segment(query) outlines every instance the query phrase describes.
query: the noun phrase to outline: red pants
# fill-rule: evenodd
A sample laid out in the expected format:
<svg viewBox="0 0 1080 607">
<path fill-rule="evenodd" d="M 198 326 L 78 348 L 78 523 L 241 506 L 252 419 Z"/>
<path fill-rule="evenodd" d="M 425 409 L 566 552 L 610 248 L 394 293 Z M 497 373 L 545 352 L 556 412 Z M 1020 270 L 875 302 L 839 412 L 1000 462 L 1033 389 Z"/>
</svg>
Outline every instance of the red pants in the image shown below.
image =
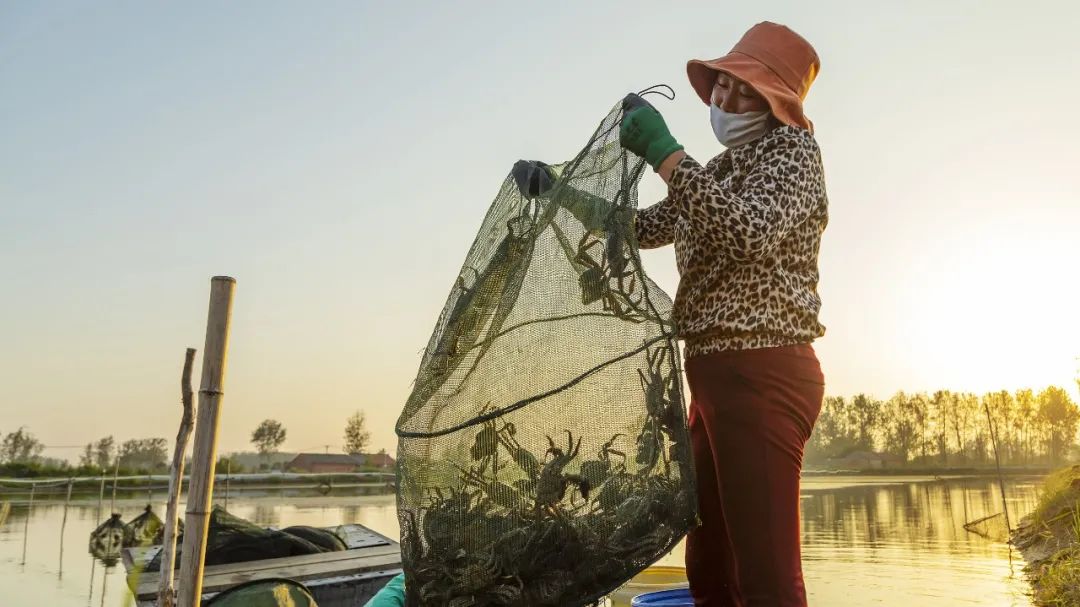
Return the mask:
<svg viewBox="0 0 1080 607">
<path fill-rule="evenodd" d="M 809 438 L 823 402 L 824 380 L 818 360 L 810 344 L 754 350 L 722 352 L 690 358 L 684 363 L 692 396 L 689 419 L 702 524 L 689 533 L 686 546 L 686 567 L 692 595 L 698 607 L 806 607 L 806 599 L 801 567 L 799 489 L 804 444 Z"/>
</svg>

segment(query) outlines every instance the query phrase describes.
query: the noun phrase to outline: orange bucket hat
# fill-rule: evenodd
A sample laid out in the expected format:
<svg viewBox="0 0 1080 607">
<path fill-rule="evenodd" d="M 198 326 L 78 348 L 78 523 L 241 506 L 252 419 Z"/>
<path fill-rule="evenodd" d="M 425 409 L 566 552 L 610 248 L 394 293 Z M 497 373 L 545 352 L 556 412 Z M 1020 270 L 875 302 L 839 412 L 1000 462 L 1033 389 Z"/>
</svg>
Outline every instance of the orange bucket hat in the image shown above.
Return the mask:
<svg viewBox="0 0 1080 607">
<path fill-rule="evenodd" d="M 686 66 L 690 83 L 704 103 L 711 104 L 711 95 L 717 72 L 724 72 L 748 84 L 768 102 L 772 113 L 781 123 L 813 131 L 812 122 L 804 115 L 802 103 L 820 68 L 820 61 L 814 48 L 803 38 L 785 26 L 770 22 L 762 22 L 749 29 L 727 55 L 713 60 L 690 60 Z"/>
</svg>

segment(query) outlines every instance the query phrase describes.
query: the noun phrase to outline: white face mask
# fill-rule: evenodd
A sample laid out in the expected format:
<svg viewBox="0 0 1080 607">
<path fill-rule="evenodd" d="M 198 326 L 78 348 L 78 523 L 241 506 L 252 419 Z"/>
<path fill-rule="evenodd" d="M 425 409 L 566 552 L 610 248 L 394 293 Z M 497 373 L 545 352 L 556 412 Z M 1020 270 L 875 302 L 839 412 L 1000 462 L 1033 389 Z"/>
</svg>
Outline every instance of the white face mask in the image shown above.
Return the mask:
<svg viewBox="0 0 1080 607">
<path fill-rule="evenodd" d="M 770 111 L 749 112 L 736 114 L 726 112 L 716 105 L 710 104 L 710 117 L 714 133 L 721 144 L 728 148 L 737 147 L 758 139 L 768 131 Z"/>
</svg>

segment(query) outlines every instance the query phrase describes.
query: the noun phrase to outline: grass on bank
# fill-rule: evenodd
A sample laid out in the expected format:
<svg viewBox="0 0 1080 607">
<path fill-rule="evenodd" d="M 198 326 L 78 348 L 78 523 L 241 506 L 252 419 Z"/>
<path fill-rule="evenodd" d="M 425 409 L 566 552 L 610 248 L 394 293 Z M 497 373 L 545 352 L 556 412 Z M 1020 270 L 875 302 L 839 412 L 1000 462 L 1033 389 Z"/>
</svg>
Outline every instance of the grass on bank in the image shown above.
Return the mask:
<svg viewBox="0 0 1080 607">
<path fill-rule="evenodd" d="M 1019 545 L 1028 548 L 1042 544 L 1057 547 L 1056 552 L 1046 558 L 1033 561 L 1029 566 L 1029 575 L 1032 582 L 1034 603 L 1041 607 L 1080 607 L 1080 465 L 1075 465 L 1054 472 L 1045 479 L 1037 508 L 1018 532 L 1020 538 Z"/>
</svg>

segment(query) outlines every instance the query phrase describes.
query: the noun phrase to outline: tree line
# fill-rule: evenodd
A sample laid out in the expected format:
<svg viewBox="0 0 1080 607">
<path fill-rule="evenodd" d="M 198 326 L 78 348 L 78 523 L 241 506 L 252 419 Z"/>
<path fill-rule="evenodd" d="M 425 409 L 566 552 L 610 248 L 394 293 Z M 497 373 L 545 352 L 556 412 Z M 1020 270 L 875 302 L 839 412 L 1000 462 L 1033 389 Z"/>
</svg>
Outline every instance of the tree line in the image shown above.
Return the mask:
<svg viewBox="0 0 1080 607">
<path fill-rule="evenodd" d="M 807 464 L 827 463 L 830 459 L 841 458 L 859 451 L 887 453 L 899 462 L 920 467 L 949 467 L 993 464 L 995 460 L 994 444 L 996 439 L 997 456 L 1003 466 L 1056 465 L 1078 456 L 1076 441 L 1080 409 L 1063 388 L 1052 386 L 1038 392 L 1028 389 L 977 394 L 941 390 L 931 393 L 898 393 L 884 401 L 862 394 L 851 397 L 826 397 L 814 431 L 806 448 L 805 459 Z"/>
<path fill-rule="evenodd" d="M 41 476 L 92 476 L 117 470 L 123 475 L 167 472 L 170 456 L 167 439 L 159 437 L 132 439 L 119 443 L 110 435 L 88 443 L 83 447 L 75 465 L 67 460 L 42 456 L 46 446 L 23 426 L 0 438 L 0 476 L 30 477 Z M 261 422 L 252 433 L 251 440 L 257 451 L 265 458 L 277 452 L 286 439 L 287 431 L 281 423 L 271 418 Z M 343 451 L 350 454 L 362 453 L 370 442 L 370 432 L 366 429 L 364 412 L 358 411 L 346 420 Z M 219 459 L 220 469 L 226 469 L 224 463 L 232 473 L 244 472 L 245 468 L 233 462 L 227 456 Z M 267 469 L 272 467 L 265 463 L 258 468 Z"/>
<path fill-rule="evenodd" d="M 0 442 L 0 475 L 23 476 L 38 476 L 47 473 L 58 473 L 78 475 L 94 475 L 117 468 L 126 474 L 156 472 L 166 469 L 168 464 L 167 441 L 163 438 L 145 438 L 128 440 L 118 445 L 112 435 L 87 444 L 84 448 L 75 466 L 66 460 L 41 456 L 46 446 L 23 426 L 16 430 L 6 434 Z"/>
<path fill-rule="evenodd" d="M 1064 389 L 1052 385 L 1038 392 L 1028 389 L 977 394 L 942 390 L 931 393 L 907 393 L 902 391 L 883 401 L 862 393 L 851 397 L 827 396 L 804 455 L 807 465 L 825 464 L 856 452 L 887 453 L 900 463 L 922 467 L 956 467 L 993 464 L 995 438 L 999 463 L 1010 466 L 1055 465 L 1080 456 L 1076 441 L 1080 418 L 1080 409 Z M 0 475 L 37 476 L 47 470 L 90 475 L 118 468 L 127 474 L 166 471 L 169 463 L 168 442 L 163 438 L 130 439 L 118 445 L 112 435 L 84 445 L 76 467 L 60 459 L 42 457 L 45 446 L 22 426 L 0 439 Z M 265 458 L 276 452 L 288 436 L 283 424 L 269 418 L 261 422 L 252 433 L 251 442 Z M 362 453 L 371 441 L 363 412 L 358 411 L 346 420 L 343 451 L 350 454 Z M 243 470 L 232 467 L 234 473 Z"/>
</svg>

